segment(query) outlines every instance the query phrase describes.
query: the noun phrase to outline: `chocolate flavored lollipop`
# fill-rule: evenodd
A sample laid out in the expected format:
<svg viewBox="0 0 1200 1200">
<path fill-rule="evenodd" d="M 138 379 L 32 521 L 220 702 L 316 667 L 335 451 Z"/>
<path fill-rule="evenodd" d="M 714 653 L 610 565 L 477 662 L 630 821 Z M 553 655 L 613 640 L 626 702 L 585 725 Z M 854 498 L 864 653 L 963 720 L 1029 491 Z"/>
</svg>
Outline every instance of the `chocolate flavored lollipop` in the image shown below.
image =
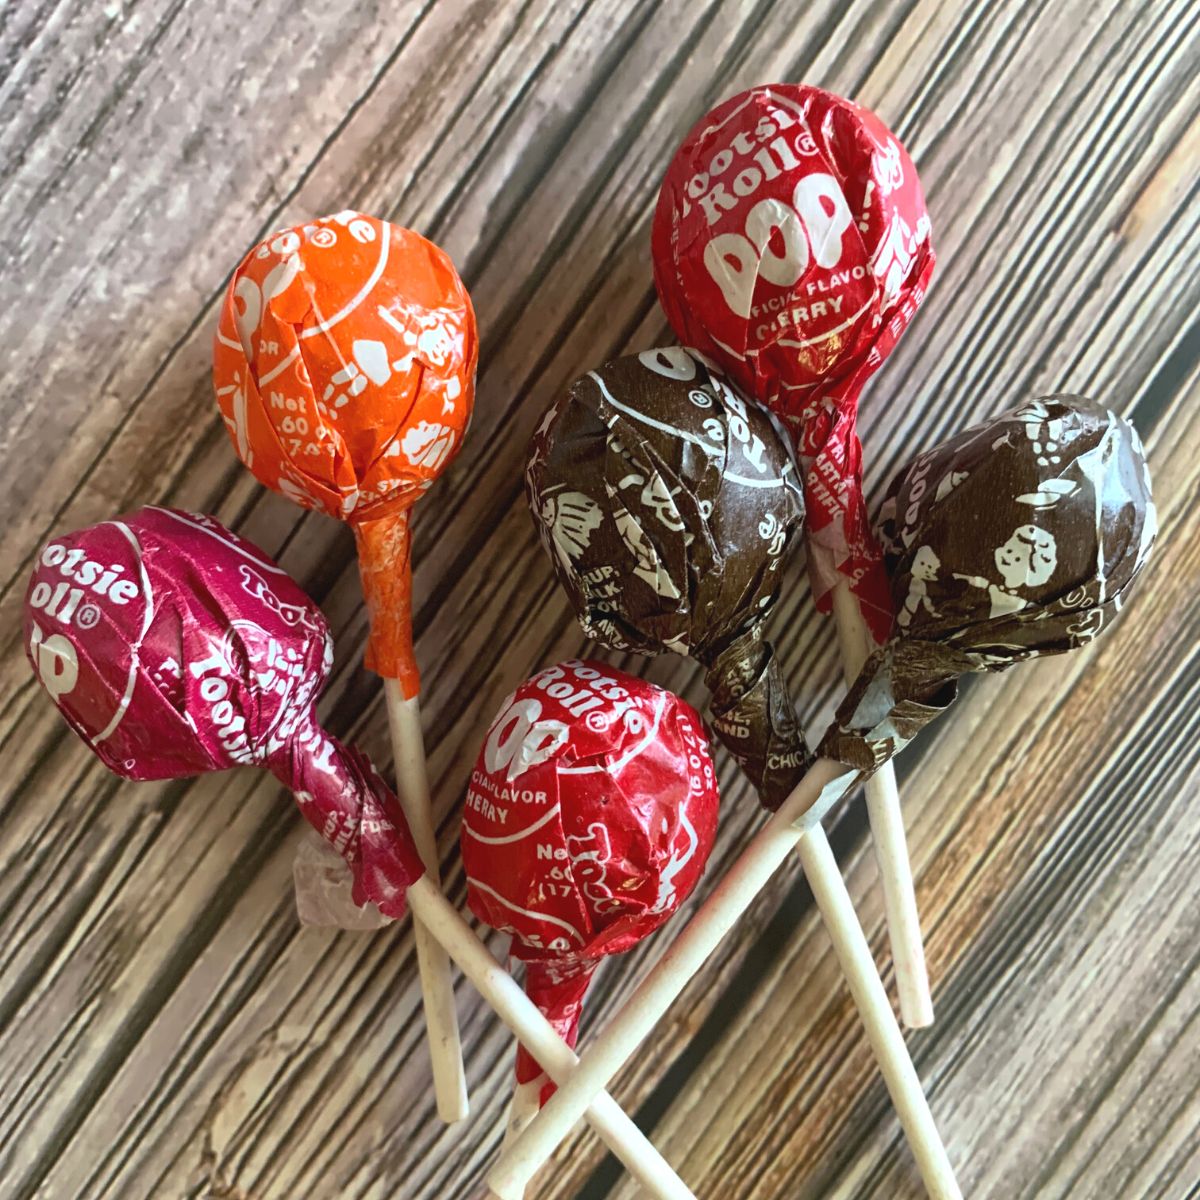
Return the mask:
<svg viewBox="0 0 1200 1200">
<path fill-rule="evenodd" d="M 29 584 L 25 607 L 25 644 L 35 672 L 75 732 L 117 775 L 136 780 L 176 778 L 243 765 L 263 765 L 291 789 L 305 818 L 348 863 L 358 904 L 374 903 L 388 917 L 402 916 L 406 901 L 524 1045 L 528 1045 L 556 1079 L 566 1078 L 575 1056 L 495 960 L 425 872 L 398 802 L 364 757 L 327 734 L 318 724 L 313 704 L 329 674 L 332 647 L 320 611 L 285 572 L 253 546 L 208 517 L 152 507 L 54 539 L 43 549 Z M 650 1194 L 662 1200 L 695 1200 L 659 1154 L 606 1094 L 588 1110 L 588 1119 Z"/>
<path fill-rule="evenodd" d="M 612 647 L 654 655 L 669 650 L 694 657 L 706 665 L 715 729 L 756 785 L 765 804 L 776 806 L 804 772 L 808 754 L 773 649 L 763 636 L 763 624 L 776 598 L 780 568 L 803 519 L 803 506 L 793 461 L 781 430 L 767 411 L 745 400 L 697 354 L 673 346 L 615 360 L 577 380 L 534 435 L 527 475 L 528 500 L 555 568 L 586 634 Z"/>
<path fill-rule="evenodd" d="M 822 753 L 866 770 L 889 758 L 955 699 L 960 674 L 1003 670 L 1026 658 L 1068 651 L 1090 642 L 1120 609 L 1127 591 L 1148 559 L 1157 529 L 1147 463 L 1133 425 L 1081 396 L 1050 395 L 981 424 L 924 453 L 899 472 L 888 491 L 881 528 L 898 616 L 896 636 L 870 658 L 822 741 Z"/>
<path fill-rule="evenodd" d="M 820 818 L 862 776 L 899 749 L 954 699 L 956 677 L 969 671 L 1002 669 L 1024 658 L 1074 649 L 1091 641 L 1121 604 L 1152 549 L 1156 526 L 1146 461 L 1136 433 L 1126 421 L 1082 398 L 1054 395 L 984 424 L 926 453 L 900 473 L 891 491 L 895 511 L 886 523 L 899 617 L 896 637 L 870 659 L 821 744 L 821 755 L 673 943 L 670 958 L 658 964 L 582 1056 L 575 1071 L 489 1173 L 489 1183 L 501 1200 L 515 1200 L 528 1179 L 571 1129 L 590 1099 L 634 1052 L 793 847 L 797 848 L 929 1194 L 943 1200 L 962 1196 L 870 953 L 820 825 Z"/>
<path fill-rule="evenodd" d="M 363 756 L 327 734 L 316 719 L 315 703 L 332 666 L 332 645 L 323 615 L 292 579 L 260 551 L 210 518 L 164 508 L 150 507 L 52 540 L 42 551 L 27 590 L 24 614 L 27 651 L 35 672 L 73 729 L 113 772 L 133 780 L 180 778 L 241 765 L 265 766 L 293 792 L 306 819 L 345 860 L 352 874 L 355 903 L 373 903 L 387 917 L 404 915 L 406 890 L 424 871 L 396 799 Z"/>
<path fill-rule="evenodd" d="M 526 991 L 570 1046 L 576 1044 L 583 996 L 602 957 L 629 950 L 669 918 L 695 886 L 703 872 L 717 829 L 718 792 L 703 725 L 695 711 L 672 693 L 598 662 L 568 661 L 543 671 L 523 683 L 506 701 L 488 732 L 470 781 L 461 839 L 470 908 L 481 921 L 513 935 L 513 954 L 526 962 Z M 544 1085 L 541 1068 L 523 1049 L 518 1056 L 518 1083 Z"/>
</svg>

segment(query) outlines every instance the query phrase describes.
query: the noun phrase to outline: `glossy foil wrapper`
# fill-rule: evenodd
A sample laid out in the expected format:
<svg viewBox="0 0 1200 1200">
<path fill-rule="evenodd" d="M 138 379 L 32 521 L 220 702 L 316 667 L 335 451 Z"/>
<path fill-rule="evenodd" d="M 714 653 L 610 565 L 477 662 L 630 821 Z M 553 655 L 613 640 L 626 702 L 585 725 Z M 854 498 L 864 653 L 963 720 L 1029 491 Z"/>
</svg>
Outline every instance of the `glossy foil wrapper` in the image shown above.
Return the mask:
<svg viewBox="0 0 1200 1200">
<path fill-rule="evenodd" d="M 417 233 L 349 210 L 276 233 L 247 253 L 229 284 L 214 341 L 214 382 L 219 405 L 238 455 L 262 483 L 301 504 L 350 522 L 356 532 L 365 598 L 372 623 L 365 664 L 382 675 L 399 679 L 407 696 L 416 695 L 420 681 L 412 651 L 409 509 L 457 454 L 472 412 L 478 343 L 471 301 L 447 254 Z"/>
<path fill-rule="evenodd" d="M 897 635 L 868 661 L 822 741 L 821 753 L 868 771 L 891 757 L 954 700 L 958 677 L 968 672 L 1000 671 L 1023 659 L 1068 651 L 1090 643 L 1120 610 L 1128 590 L 1148 559 L 1157 529 L 1148 468 L 1136 430 L 1124 419 L 1080 396 L 1045 396 L 967 431 L 921 455 L 899 473 L 889 489 L 881 526 L 897 614 Z"/>
<path fill-rule="evenodd" d="M 681 341 L 710 355 L 746 393 L 768 404 L 788 421 L 804 471 L 813 591 L 820 608 L 829 611 L 831 590 L 848 577 L 878 642 L 889 635 L 892 615 L 862 493 L 861 449 L 856 431 L 857 402 L 864 383 L 890 353 L 924 297 L 934 265 L 929 218 L 915 168 L 901 144 L 872 111 L 806 84 L 773 84 L 753 88 L 722 103 L 695 124 L 672 160 L 662 186 L 653 224 L 652 249 L 656 288 L 670 324 Z"/>
<path fill-rule="evenodd" d="M 601 958 L 630 949 L 671 917 L 701 877 L 717 831 L 718 789 L 701 720 L 690 706 L 669 692 L 598 662 L 569 661 L 550 668 L 526 681 L 508 698 L 488 732 L 467 791 L 461 838 L 470 909 L 482 922 L 513 935 L 513 954 L 527 963 L 526 986 L 531 997 L 569 1044 L 575 1045 L 584 993 Z M 538 1080 L 541 1069 L 522 1049 L 518 1061 L 518 1081 L 523 1084 Z"/>
<path fill-rule="evenodd" d="M 769 411 L 747 400 L 697 354 L 673 346 L 615 360 L 579 379 L 546 417 L 534 437 L 527 474 L 528 500 L 545 547 L 586 634 L 611 647 L 653 655 L 668 651 L 692 656 L 705 665 L 715 730 L 751 778 L 765 804 L 776 808 L 803 774 L 808 760 L 803 734 L 771 645 L 761 629 L 777 597 L 780 570 L 803 522 L 803 500 L 787 439 Z"/>
<path fill-rule="evenodd" d="M 208 517 L 162 508 L 149 507 L 51 540 L 40 554 L 25 597 L 24 622 L 27 653 L 37 676 L 73 729 L 113 772 L 132 780 L 171 779 L 248 764 L 267 768 L 292 791 L 305 818 L 343 858 L 351 872 L 357 905 L 375 904 L 385 916 L 403 915 L 406 890 L 423 872 L 397 800 L 364 756 L 328 735 L 317 721 L 314 702 L 329 676 L 333 647 L 321 612 L 283 570 L 252 545 Z"/>
</svg>

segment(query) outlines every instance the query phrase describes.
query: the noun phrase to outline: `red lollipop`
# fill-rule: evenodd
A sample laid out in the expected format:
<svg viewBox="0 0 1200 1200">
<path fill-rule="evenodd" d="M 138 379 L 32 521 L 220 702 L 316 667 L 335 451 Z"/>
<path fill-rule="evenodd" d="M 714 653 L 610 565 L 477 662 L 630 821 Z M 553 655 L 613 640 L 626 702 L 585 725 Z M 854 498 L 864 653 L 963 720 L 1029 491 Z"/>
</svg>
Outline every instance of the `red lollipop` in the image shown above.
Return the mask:
<svg viewBox="0 0 1200 1200">
<path fill-rule="evenodd" d="M 865 382 L 889 354 L 923 298 L 934 264 L 928 214 L 915 168 L 901 144 L 873 113 L 847 100 L 808 85 L 776 84 L 754 88 L 726 101 L 700 120 L 685 139 L 667 170 L 656 209 L 652 238 L 654 276 L 662 306 L 680 341 L 709 355 L 751 395 L 773 408 L 791 424 L 806 473 L 806 504 L 815 592 L 824 612 L 840 572 L 853 582 L 878 641 L 887 638 L 892 618 L 886 584 L 862 499 L 860 448 L 855 429 L 857 400 Z"/>
<path fill-rule="evenodd" d="M 852 681 L 875 646 L 888 638 L 893 620 L 889 586 L 863 497 L 861 449 L 856 430 L 857 400 L 866 381 L 891 352 L 922 300 L 934 267 L 930 222 L 916 170 L 902 145 L 873 112 L 807 84 L 774 84 L 755 87 L 722 103 L 693 127 L 667 169 L 654 217 L 652 243 L 655 282 L 665 313 L 680 341 L 711 356 L 752 395 L 782 416 L 792 432 L 804 477 L 809 572 L 817 608 L 836 616 L 844 671 Z M 908 1023 L 919 1028 L 933 1020 L 916 903 L 893 769 L 887 764 L 867 785 L 868 808 L 882 874 L 902 1010 Z"/>
<path fill-rule="evenodd" d="M 73 729 L 113 772 L 133 780 L 179 778 L 240 765 L 259 765 L 273 772 L 295 795 L 304 817 L 345 860 L 352 874 L 356 904 L 374 903 L 386 916 L 403 916 L 406 890 L 424 872 L 397 800 L 364 757 L 321 729 L 314 706 L 332 665 L 332 645 L 323 615 L 288 575 L 257 549 L 210 518 L 168 509 L 149 507 L 51 540 L 41 553 L 27 590 L 24 618 L 27 652 L 35 672 Z"/>
<path fill-rule="evenodd" d="M 526 681 L 509 698 L 489 731 L 470 780 L 461 839 L 470 908 L 481 921 L 514 935 L 512 953 L 526 962 L 526 991 L 569 1044 L 576 1042 L 583 996 L 602 957 L 628 950 L 666 921 L 692 890 L 703 872 L 716 833 L 718 793 L 706 737 L 698 714 L 674 694 L 600 663 L 571 661 L 548 669 Z M 537 1064 L 523 1049 L 518 1056 L 518 1082 L 525 1085 L 543 1078 Z"/>
</svg>

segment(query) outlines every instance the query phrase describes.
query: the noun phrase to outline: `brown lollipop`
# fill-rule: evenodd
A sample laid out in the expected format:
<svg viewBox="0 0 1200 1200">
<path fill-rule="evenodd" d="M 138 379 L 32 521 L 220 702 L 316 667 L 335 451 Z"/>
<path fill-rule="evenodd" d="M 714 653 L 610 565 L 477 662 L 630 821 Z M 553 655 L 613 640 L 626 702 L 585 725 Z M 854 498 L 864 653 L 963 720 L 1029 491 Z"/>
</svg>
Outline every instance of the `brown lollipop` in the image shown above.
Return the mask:
<svg viewBox="0 0 1200 1200">
<path fill-rule="evenodd" d="M 802 502 L 788 440 L 768 411 L 739 395 L 698 352 L 672 347 L 611 362 L 575 382 L 535 435 L 528 475 L 529 498 L 555 567 L 585 631 L 610 646 L 653 654 L 669 650 L 691 655 L 706 665 L 716 731 L 752 779 L 764 804 L 774 809 L 803 787 L 809 756 L 772 649 L 762 636 L 762 624 L 774 603 L 782 557 L 802 523 Z M 940 1179 L 953 1176 L 840 874 L 818 824 L 800 846 L 806 875 L 822 905 L 822 916 L 851 983 L 919 1159 Z M 500 1200 L 514 1200 L 569 1127 L 552 1099 L 557 1116 L 549 1124 L 539 1117 L 502 1157 L 488 1180 Z M 717 887 L 726 896 L 752 897 L 765 880 L 733 875 Z M 672 948 L 673 970 L 685 979 L 695 967 Z M 631 1048 L 604 1036 L 610 1054 L 620 1060 Z M 784 830 L 785 849 L 794 847 L 798 836 Z M 662 1015 L 652 1002 L 645 1010 Z"/>
<path fill-rule="evenodd" d="M 803 774 L 809 758 L 793 706 L 763 624 L 776 599 L 781 565 L 803 522 L 803 500 L 790 447 L 774 416 L 742 397 L 697 353 L 672 347 L 614 360 L 578 379 L 543 421 L 532 442 L 526 481 L 530 505 L 556 572 L 586 633 L 608 646 L 653 655 L 673 650 L 704 663 L 715 730 L 749 775 L 765 805 L 777 806 Z"/>
<path fill-rule="evenodd" d="M 895 477 L 885 500 L 880 528 L 897 616 L 897 635 L 868 660 L 822 741 L 821 752 L 864 770 L 888 760 L 954 699 L 960 674 L 1003 670 L 1024 659 L 1067 651 L 1089 643 L 1119 611 L 1125 595 L 1148 558 L 1157 529 L 1147 463 L 1134 426 L 1083 397 L 1051 394 L 975 427 L 921 455 Z"/>
</svg>

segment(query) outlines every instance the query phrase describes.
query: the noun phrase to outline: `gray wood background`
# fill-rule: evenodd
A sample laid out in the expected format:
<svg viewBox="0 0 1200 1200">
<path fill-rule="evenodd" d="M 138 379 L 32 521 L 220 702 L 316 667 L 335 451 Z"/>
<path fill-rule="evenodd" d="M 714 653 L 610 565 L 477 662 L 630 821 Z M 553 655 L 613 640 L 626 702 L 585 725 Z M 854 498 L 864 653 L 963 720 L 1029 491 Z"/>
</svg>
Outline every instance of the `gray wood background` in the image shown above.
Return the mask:
<svg viewBox="0 0 1200 1200">
<path fill-rule="evenodd" d="M 665 340 L 647 262 L 649 215 L 668 154 L 699 113 L 739 87 L 779 78 L 807 79 L 869 103 L 902 135 L 923 173 L 940 261 L 925 309 L 864 400 L 862 422 L 872 489 L 919 448 L 1040 390 L 1085 391 L 1134 417 L 1151 452 L 1164 529 L 1154 563 L 1121 622 L 1092 651 L 979 682 L 900 764 L 940 1020 L 909 1040 L 966 1193 L 973 1200 L 1196 1200 L 1200 1195 L 1200 804 L 1200 607 L 1200 367 L 1200 8 L 1195 3 L 647 2 L 568 0 L 459 4 L 12 0 L 0 9 L 0 429 L 0 1193 L 5 1199 L 440 1200 L 479 1196 L 509 1091 L 512 1043 L 464 984 L 458 989 L 475 1113 L 454 1130 L 433 1118 L 409 924 L 372 937 L 300 932 L 290 898 L 290 861 L 301 823 L 275 782 L 250 770 L 165 786 L 118 784 L 68 732 L 26 668 L 17 619 L 32 554 L 49 535 L 155 500 L 212 512 L 279 557 L 324 606 L 338 638 L 338 671 L 323 707 L 332 726 L 389 763 L 379 683 L 358 665 L 365 626 L 349 534 L 259 489 L 232 454 L 209 391 L 209 341 L 226 276 L 246 246 L 281 224 L 351 205 L 417 228 L 447 247 L 473 290 L 483 341 L 476 420 L 460 459 L 418 511 L 416 593 L 427 734 L 449 890 L 461 902 L 457 803 L 482 733 L 505 693 L 531 670 L 585 648 L 536 544 L 519 487 L 527 439 L 545 405 L 572 377 L 605 358 Z M 702 1198 L 915 1200 L 922 1192 L 801 878 L 784 870 L 614 1089 Z M 773 630 L 814 731 L 837 694 L 832 628 L 813 614 L 799 564 Z M 538 1197 L 626 1200 L 635 1190 L 584 1132 L 539 1177 Z M 861 805 L 839 812 L 831 835 L 869 933 L 886 964 L 879 896 Z M 710 870 L 718 875 L 761 818 L 724 758 L 724 827 Z M 589 1012 L 601 1020 L 659 951 L 654 943 L 602 972 Z M 692 666 L 615 660 L 703 701 Z"/>
</svg>

